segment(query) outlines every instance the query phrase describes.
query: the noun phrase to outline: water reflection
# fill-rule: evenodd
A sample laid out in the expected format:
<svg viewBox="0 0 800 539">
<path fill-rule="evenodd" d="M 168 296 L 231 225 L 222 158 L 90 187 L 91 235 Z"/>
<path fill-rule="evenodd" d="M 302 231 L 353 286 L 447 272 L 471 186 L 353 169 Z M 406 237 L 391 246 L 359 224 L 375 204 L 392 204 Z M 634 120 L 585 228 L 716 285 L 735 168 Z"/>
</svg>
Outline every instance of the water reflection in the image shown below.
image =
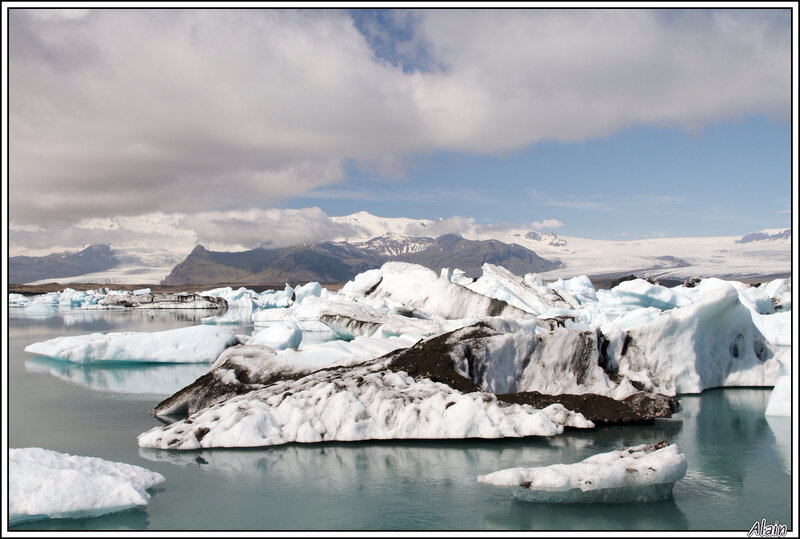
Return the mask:
<svg viewBox="0 0 800 539">
<path fill-rule="evenodd" d="M 98 391 L 131 394 L 169 395 L 188 385 L 208 370 L 209 366 L 204 364 L 153 364 L 139 365 L 131 363 L 120 365 L 107 365 L 79 364 L 38 356 L 25 361 L 25 371 L 36 373 L 46 373 L 63 380 Z"/>
<path fill-rule="evenodd" d="M 505 529 L 509 521 L 515 522 L 520 528 L 532 530 L 646 530 L 651 531 L 684 530 L 689 528 L 689 522 L 683 511 L 675 503 L 673 499 L 661 502 L 634 504 L 535 504 L 522 501 L 514 501 L 506 509 L 489 513 L 485 518 L 485 528 L 490 529 Z"/>
<path fill-rule="evenodd" d="M 63 530 L 141 530 L 149 527 L 148 513 L 142 508 L 133 508 L 121 512 L 89 518 L 68 519 L 70 518 L 37 520 L 10 526 L 11 531 L 40 531 Z"/>
<path fill-rule="evenodd" d="M 791 417 L 775 416 L 765 416 L 766 421 L 771 430 L 775 440 L 775 448 L 784 466 L 784 469 L 787 474 L 791 473 L 792 464 L 791 460 L 792 456 L 792 426 Z"/>
<path fill-rule="evenodd" d="M 729 388 L 708 390 L 700 396 L 685 396 L 681 398 L 682 412 L 686 427 L 692 431 L 692 436 L 687 436 L 684 449 L 693 455 L 693 459 L 690 463 L 690 469 L 702 470 L 705 477 L 733 488 L 742 489 L 745 481 L 745 475 L 753 468 L 756 455 L 752 440 L 770 437 L 771 432 L 764 413 L 769 395 L 769 390 L 746 390 Z M 763 448 L 756 450 L 762 452 Z"/>
<path fill-rule="evenodd" d="M 61 310 L 46 316 L 29 316 L 16 309 L 9 309 L 8 325 L 19 335 L 40 333 L 42 330 L 74 332 L 78 328 L 83 333 L 115 331 L 158 331 L 162 328 L 169 329 L 181 326 L 201 324 L 202 318 L 218 311 L 210 310 L 155 310 L 135 309 L 101 310 Z"/>
</svg>

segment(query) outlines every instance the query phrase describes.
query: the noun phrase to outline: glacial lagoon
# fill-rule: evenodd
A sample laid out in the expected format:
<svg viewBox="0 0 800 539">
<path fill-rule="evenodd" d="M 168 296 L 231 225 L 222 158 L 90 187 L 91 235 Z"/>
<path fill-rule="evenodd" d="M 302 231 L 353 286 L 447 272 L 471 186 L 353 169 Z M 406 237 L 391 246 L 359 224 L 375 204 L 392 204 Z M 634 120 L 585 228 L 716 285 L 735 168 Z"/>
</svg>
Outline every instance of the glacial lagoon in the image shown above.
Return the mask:
<svg viewBox="0 0 800 539">
<path fill-rule="evenodd" d="M 62 312 L 52 316 L 26 317 L 10 313 L 8 363 L 9 447 L 38 447 L 137 465 L 161 473 L 167 481 L 151 489 L 152 498 L 146 507 L 94 518 L 33 521 L 15 526 L 11 530 L 371 530 L 749 530 L 756 521 L 779 522 L 791 528 L 791 419 L 764 416 L 770 389 L 719 389 L 681 397 L 682 410 L 675 416 L 644 425 L 602 426 L 586 430 L 570 430 L 557 437 L 489 440 L 360 442 L 354 443 L 295 444 L 257 449 L 223 449 L 176 452 L 137 447 L 137 435 L 161 424 L 147 410 L 206 370 L 207 365 L 78 365 L 39 358 L 23 351 L 26 345 L 59 336 L 114 331 L 159 331 L 199 324 L 208 311 L 127 311 Z M 688 460 L 688 474 L 676 484 L 670 501 L 641 504 L 538 504 L 513 499 L 510 492 L 477 482 L 477 476 L 510 467 L 573 463 L 597 453 L 664 439 L 679 445 Z M 252 325 L 230 326 L 237 333 L 252 334 Z"/>
</svg>

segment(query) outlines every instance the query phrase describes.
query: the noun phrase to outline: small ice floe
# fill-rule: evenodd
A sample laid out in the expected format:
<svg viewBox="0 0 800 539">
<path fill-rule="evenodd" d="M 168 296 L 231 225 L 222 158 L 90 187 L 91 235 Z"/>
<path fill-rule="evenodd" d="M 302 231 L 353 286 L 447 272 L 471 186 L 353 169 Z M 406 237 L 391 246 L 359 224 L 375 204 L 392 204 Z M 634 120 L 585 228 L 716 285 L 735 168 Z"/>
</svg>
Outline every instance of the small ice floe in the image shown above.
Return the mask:
<svg viewBox="0 0 800 539">
<path fill-rule="evenodd" d="M 193 326 L 158 332 L 115 332 L 59 337 L 29 345 L 25 348 L 26 352 L 76 363 L 99 362 L 122 362 L 213 363 L 225 349 L 239 342 L 234 332 L 211 326 Z"/>
<path fill-rule="evenodd" d="M 39 448 L 9 449 L 9 484 L 8 499 L 10 524 L 46 518 L 81 518 L 97 516 L 148 504 L 150 496 L 145 490 L 165 480 L 161 474 L 133 465 L 109 461 L 95 457 L 76 456 Z"/>
<path fill-rule="evenodd" d="M 623 448 L 619 450 L 595 455 L 575 464 L 558 464 L 534 468 L 511 468 L 478 477 L 478 481 L 496 486 L 512 488 L 514 497 L 522 500 L 546 503 L 625 503 L 662 501 L 671 498 L 674 483 L 684 477 L 687 467 L 685 455 L 679 452 L 677 445 L 670 445 L 665 440 L 656 444 L 645 444 Z"/>
</svg>

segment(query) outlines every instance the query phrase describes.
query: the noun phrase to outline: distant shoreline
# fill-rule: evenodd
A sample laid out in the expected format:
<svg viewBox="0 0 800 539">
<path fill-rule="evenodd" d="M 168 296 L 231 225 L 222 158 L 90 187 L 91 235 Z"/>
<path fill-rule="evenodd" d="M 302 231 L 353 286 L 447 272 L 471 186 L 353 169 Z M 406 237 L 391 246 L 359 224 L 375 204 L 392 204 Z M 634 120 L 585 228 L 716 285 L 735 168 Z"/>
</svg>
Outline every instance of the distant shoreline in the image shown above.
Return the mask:
<svg viewBox="0 0 800 539">
<path fill-rule="evenodd" d="M 53 282 L 33 285 L 8 283 L 8 293 L 16 293 L 26 295 L 44 294 L 69 288 L 80 291 L 107 288 L 117 290 L 132 291 L 140 289 L 149 288 L 154 292 L 164 293 L 193 292 L 229 286 L 233 288 L 245 287 L 256 292 L 262 292 L 269 289 L 282 290 L 287 283 L 266 283 L 258 285 L 235 283 L 188 284 L 182 285 L 142 284 L 88 283 L 61 283 Z M 588 276 L 596 289 L 608 289 L 612 282 L 624 276 L 635 274 L 635 272 L 614 272 Z M 719 278 L 753 284 L 767 282 L 777 278 L 790 278 L 792 273 L 778 273 L 754 276 L 725 276 Z M 321 283 L 322 287 L 337 292 L 345 283 Z M 661 280 L 667 287 L 682 284 L 683 280 L 667 278 Z M 306 282 L 295 282 L 294 287 Z"/>
</svg>

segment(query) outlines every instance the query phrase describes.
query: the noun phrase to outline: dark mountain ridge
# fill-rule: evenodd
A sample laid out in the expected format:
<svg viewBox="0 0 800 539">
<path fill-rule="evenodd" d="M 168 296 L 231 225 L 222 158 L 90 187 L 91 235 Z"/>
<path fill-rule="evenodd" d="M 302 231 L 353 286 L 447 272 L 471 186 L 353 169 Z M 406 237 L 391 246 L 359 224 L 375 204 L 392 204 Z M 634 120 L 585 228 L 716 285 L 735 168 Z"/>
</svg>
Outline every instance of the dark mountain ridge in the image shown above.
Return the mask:
<svg viewBox="0 0 800 539">
<path fill-rule="evenodd" d="M 461 268 L 468 276 L 479 277 L 483 263 L 500 265 L 517 274 L 548 271 L 560 267 L 560 263 L 544 259 L 531 250 L 516 244 L 508 244 L 495 240 L 468 240 L 460 236 L 451 234 L 436 238 L 407 238 L 408 243 L 405 247 L 396 235 L 388 239 L 381 237 L 363 243 L 324 242 L 281 248 L 260 248 L 239 252 L 211 252 L 199 244 L 161 283 L 166 285 L 187 284 L 204 284 L 231 281 L 246 283 L 316 281 L 326 283 L 347 281 L 363 271 L 379 267 L 387 261 L 401 261 L 419 264 L 438 272 L 442 267 Z"/>
<path fill-rule="evenodd" d="M 93 244 L 78 252 L 61 252 L 39 257 L 20 256 L 10 257 L 8 261 L 9 273 L 8 278 L 10 283 L 27 283 L 45 279 L 51 279 L 69 277 L 108 270 L 118 265 L 119 261 L 109 245 Z"/>
</svg>

